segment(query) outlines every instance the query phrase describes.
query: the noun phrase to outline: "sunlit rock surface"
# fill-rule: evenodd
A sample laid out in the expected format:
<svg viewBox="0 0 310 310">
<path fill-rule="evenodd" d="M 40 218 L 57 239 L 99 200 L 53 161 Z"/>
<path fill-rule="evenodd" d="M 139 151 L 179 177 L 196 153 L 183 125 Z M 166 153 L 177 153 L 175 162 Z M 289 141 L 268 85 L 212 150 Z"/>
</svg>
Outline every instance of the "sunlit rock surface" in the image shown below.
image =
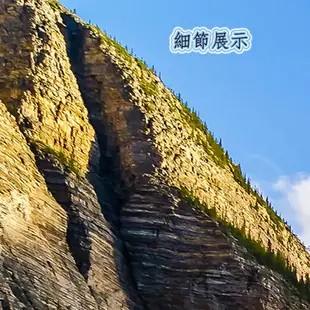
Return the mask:
<svg viewBox="0 0 310 310">
<path fill-rule="evenodd" d="M 41 0 L 25 1 L 0 0 L 0 264 L 0 309 L 147 309 L 151 310 L 170 309 L 310 309 L 310 304 L 278 273 L 260 265 L 235 238 L 223 231 L 222 225 L 184 198 L 181 190 L 186 189 L 207 206 L 216 209 L 219 215 L 275 252 L 279 251 L 296 270 L 300 278 L 310 273 L 309 253 L 283 222 L 275 224 L 264 206 L 257 204 L 256 198 L 236 182 L 229 166 L 219 165 L 200 126 L 195 127 L 179 100 L 166 88 L 155 74 L 96 28 L 86 24 L 54 1 Z"/>
</svg>

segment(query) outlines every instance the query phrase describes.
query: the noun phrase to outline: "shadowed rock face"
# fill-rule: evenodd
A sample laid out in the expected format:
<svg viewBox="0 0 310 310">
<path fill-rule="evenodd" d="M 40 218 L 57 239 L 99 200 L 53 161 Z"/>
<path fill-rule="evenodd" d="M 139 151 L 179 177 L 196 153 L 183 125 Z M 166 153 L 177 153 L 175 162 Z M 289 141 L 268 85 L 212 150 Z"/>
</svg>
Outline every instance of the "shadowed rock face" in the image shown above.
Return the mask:
<svg viewBox="0 0 310 310">
<path fill-rule="evenodd" d="M 1 125 L 0 129 L 1 143 L 0 156 L 1 160 L 0 213 L 1 226 L 0 231 L 1 241 L 0 264 L 0 296 L 2 309 L 53 309 L 65 309 L 70 305 L 77 309 L 97 309 L 97 305 L 85 281 L 79 272 L 66 244 L 66 213 L 56 202 L 49 193 L 44 180 L 37 170 L 34 157 L 14 119 L 7 111 L 2 101 L 0 107 L 0 117 Z"/>
<path fill-rule="evenodd" d="M 107 309 L 111 310 L 212 309 L 309 309 L 310 305 L 277 273 L 257 264 L 254 258 L 232 237 L 223 231 L 219 223 L 184 199 L 180 192 L 181 185 L 190 189 L 202 187 L 195 193 L 205 202 L 215 205 L 238 225 L 246 218 L 253 227 L 253 233 L 283 252 L 299 269 L 299 274 L 306 274 L 309 258 L 297 239 L 284 228 L 277 232 L 263 210 L 254 212 L 248 205 L 254 198 L 246 194 L 226 170 L 219 167 L 191 140 L 188 127 L 178 112 L 181 108 L 157 77 L 141 69 L 137 61 L 116 45 L 54 2 L 40 0 L 26 1 L 0 0 L 0 140 L 0 309 Z M 293 240 L 285 249 L 276 241 L 280 238 Z"/>
<path fill-rule="evenodd" d="M 31 309 L 140 309 L 140 301 L 132 281 L 125 255 L 123 243 L 119 236 L 118 221 L 119 198 L 113 196 L 114 186 L 113 175 L 100 175 L 100 149 L 92 126 L 88 120 L 88 115 L 66 53 L 66 44 L 58 26 L 61 20 L 45 1 L 28 2 L 26 6 L 19 1 L 1 2 L 1 29 L 8 32 L 0 38 L 2 59 L 1 74 L 2 87 L 0 91 L 1 103 L 1 115 L 4 119 L 1 128 L 2 139 L 1 158 L 1 212 L 5 213 L 1 221 L 1 238 L 3 264 L 0 270 L 1 277 L 0 294 L 4 309 L 22 309 L 26 306 Z M 40 62 L 33 65 L 34 60 L 44 51 L 45 55 Z M 26 79 L 25 88 L 20 88 L 19 81 L 22 77 Z M 76 173 L 67 173 L 63 166 L 70 166 Z M 20 50 L 14 50 L 13 46 L 20 44 Z M 22 219 L 26 217 L 30 220 L 26 223 Z"/>
</svg>

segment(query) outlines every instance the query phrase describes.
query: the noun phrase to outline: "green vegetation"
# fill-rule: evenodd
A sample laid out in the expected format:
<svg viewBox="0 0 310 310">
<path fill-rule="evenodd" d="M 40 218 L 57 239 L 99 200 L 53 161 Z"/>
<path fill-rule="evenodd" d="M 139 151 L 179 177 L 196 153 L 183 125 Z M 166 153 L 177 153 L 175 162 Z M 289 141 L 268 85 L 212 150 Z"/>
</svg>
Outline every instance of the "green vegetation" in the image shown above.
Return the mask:
<svg viewBox="0 0 310 310">
<path fill-rule="evenodd" d="M 119 43 L 115 40 L 117 39 L 115 38 L 112 39 L 109 35 L 104 32 L 97 26 L 91 25 L 92 24 L 87 24 L 88 27 L 92 30 L 100 35 L 100 39 L 102 44 L 114 47 L 115 50 L 118 55 L 123 57 L 127 62 L 131 62 L 132 61 L 132 57 L 128 52 L 125 47 L 124 47 Z"/>
<path fill-rule="evenodd" d="M 207 153 L 212 159 L 216 164 L 223 168 L 227 168 L 231 171 L 236 182 L 246 190 L 250 194 L 254 195 L 257 201 L 261 206 L 265 207 L 271 219 L 277 226 L 279 228 L 281 227 L 281 223 L 286 223 L 276 212 L 268 201 L 268 198 L 266 202 L 261 194 L 257 190 L 252 188 L 250 181 L 242 171 L 240 164 L 234 164 L 232 159 L 229 156 L 228 151 L 225 151 L 222 145 L 222 140 L 218 141 L 214 136 L 208 129 L 206 124 L 202 121 L 196 111 L 188 107 L 187 103 L 183 101 L 180 94 L 176 95 L 173 93 L 176 99 L 180 101 L 183 105 L 183 109 L 181 112 L 183 116 L 186 121 L 192 128 L 193 132 L 193 136 L 198 144 L 202 145 Z"/>
<path fill-rule="evenodd" d="M 255 196 L 256 202 L 253 208 L 259 210 L 260 206 L 266 208 L 271 220 L 275 223 L 276 227 L 281 228 L 282 225 L 286 225 L 287 229 L 291 231 L 290 227 L 273 209 L 268 199 L 265 200 L 262 195 L 258 190 L 252 187 L 250 181 L 243 172 L 240 165 L 234 163 L 227 151 L 223 148 L 221 139 L 219 142 L 208 129 L 206 124 L 200 118 L 197 112 L 189 107 L 182 99 L 180 94 L 176 95 L 170 88 L 171 93 L 182 103 L 181 113 L 184 119 L 192 127 L 192 136 L 196 143 L 202 145 L 206 152 L 216 164 L 225 169 L 231 171 L 235 181 L 249 193 Z M 258 262 L 281 274 L 291 283 L 295 285 L 302 296 L 307 297 L 310 301 L 310 280 L 308 276 L 306 283 L 297 280 L 296 274 L 296 270 L 287 263 L 280 253 L 275 253 L 269 249 L 267 249 L 257 241 L 251 239 L 251 236 L 246 234 L 244 229 L 238 229 L 224 219 L 219 217 L 215 208 L 210 209 L 203 204 L 186 189 L 182 188 L 180 192 L 182 197 L 197 207 L 206 212 L 214 219 L 219 221 L 223 232 L 230 234 L 239 240 L 240 244 L 247 248 L 248 252 L 255 257 Z M 113 47 L 118 55 L 128 62 L 136 62 L 137 66 L 144 72 L 152 72 L 156 74 L 155 67 L 149 68 L 146 63 L 133 55 L 133 50 L 129 53 L 127 47 L 124 47 L 113 38 L 101 30 L 99 27 L 88 24 L 87 26 L 95 32 L 99 34 L 101 43 Z M 77 174 L 80 174 L 73 159 L 67 158 L 63 152 L 57 152 L 49 147 L 40 142 L 35 142 L 36 147 L 53 156 L 62 164 Z M 140 82 L 141 87 L 148 96 L 157 96 L 157 85 L 142 78 Z M 49 0 L 51 7 L 56 10 L 62 9 L 60 5 L 56 0 Z M 151 104 L 148 110 L 153 110 Z"/>
<path fill-rule="evenodd" d="M 181 113 L 184 119 L 192 128 L 192 136 L 196 143 L 202 145 L 206 152 L 216 164 L 223 168 L 226 168 L 230 170 L 236 182 L 245 189 L 247 193 L 254 195 L 256 202 L 255 207 L 258 211 L 260 205 L 266 209 L 272 221 L 279 230 L 284 226 L 292 233 L 290 226 L 282 219 L 272 207 L 268 199 L 265 200 L 262 195 L 257 189 L 253 188 L 250 181 L 242 171 L 240 164 L 235 164 L 229 155 L 227 150 L 224 150 L 221 139 L 218 141 L 208 129 L 206 124 L 201 120 L 197 112 L 189 107 L 187 103 L 184 102 L 180 94 L 176 95 L 173 90 L 169 89 L 175 98 L 182 103 L 182 108 Z M 139 67 L 143 72 L 147 71 L 156 74 L 155 67 L 148 67 L 145 61 L 133 56 L 133 50 L 129 53 L 126 47 L 121 46 L 114 37 L 114 39 L 102 31 L 97 27 L 89 25 L 92 28 L 97 30 L 101 35 L 101 39 L 107 44 L 114 47 L 118 54 L 128 61 L 135 61 Z M 158 89 L 156 83 L 147 81 L 144 77 L 140 81 L 141 87 L 148 96 L 154 96 L 158 95 Z M 151 105 L 148 110 L 153 111 Z"/>
<path fill-rule="evenodd" d="M 212 219 L 218 221 L 221 229 L 226 235 L 230 235 L 237 239 L 241 245 L 245 247 L 250 255 L 254 256 L 258 263 L 265 266 L 281 275 L 298 290 L 302 297 L 310 301 L 310 275 L 307 275 L 305 282 L 302 278 L 299 282 L 295 268 L 289 265 L 287 261 L 279 252 L 275 253 L 271 248 L 267 249 L 259 242 L 252 239 L 250 235 L 246 234 L 245 225 L 240 229 L 237 228 L 218 215 L 216 208 L 209 208 L 198 199 L 185 188 L 180 188 L 180 194 L 181 198 L 188 203 L 207 213 Z"/>
<path fill-rule="evenodd" d="M 124 58 L 129 62 L 133 60 L 132 59 L 130 55 L 126 50 L 125 48 L 115 41 L 110 38 L 106 35 L 103 35 L 102 38 L 103 41 L 107 44 L 114 47 L 118 55 L 120 55 Z"/>
<path fill-rule="evenodd" d="M 137 66 L 141 69 L 143 75 L 143 72 L 153 72 L 155 75 L 155 67 L 148 68 L 146 62 L 137 57 L 133 57 L 133 49 L 130 54 L 127 47 L 123 47 L 119 42 L 117 42 L 115 37 L 113 38 L 106 33 L 102 31 L 99 27 L 88 24 L 88 27 L 95 32 L 99 33 L 100 37 L 101 43 L 105 45 L 114 47 L 116 53 L 129 63 L 136 61 Z M 155 82 L 149 81 L 145 78 L 140 79 L 140 85 L 143 90 L 147 96 L 154 96 L 158 95 L 158 88 Z"/>
<path fill-rule="evenodd" d="M 189 107 L 186 102 L 183 101 L 180 94 L 176 95 L 172 89 L 169 89 L 176 99 L 182 103 L 182 107 L 181 112 L 184 119 L 192 128 L 192 137 L 196 143 L 202 145 L 207 154 L 211 157 L 214 162 L 221 167 L 228 170 L 232 173 L 234 180 L 250 194 L 256 198 L 256 202 L 254 207 L 257 211 L 261 207 L 265 208 L 269 215 L 271 220 L 279 230 L 285 227 L 293 234 L 291 228 L 284 219 L 282 219 L 272 207 L 268 199 L 265 200 L 261 193 L 260 194 L 256 188 L 253 188 L 250 181 L 242 171 L 240 164 L 235 164 L 229 155 L 227 150 L 224 150 L 221 139 L 218 141 L 208 129 L 206 124 L 201 120 L 197 112 Z M 129 54 L 127 46 L 124 47 L 113 38 L 97 26 L 89 24 L 87 26 L 95 32 L 99 33 L 101 42 L 109 46 L 113 46 L 119 56 L 123 57 L 124 60 L 128 62 L 135 62 L 142 71 L 142 72 L 152 72 L 156 74 L 154 66 L 150 67 L 146 63 L 146 62 L 135 56 L 132 48 Z M 148 96 L 156 96 L 158 93 L 157 85 L 153 82 L 149 82 L 144 77 L 140 81 L 141 87 Z M 153 107 L 150 102 L 145 106 L 149 111 L 153 111 Z M 54 6 L 59 7 L 57 0 L 49 0 Z"/>
<path fill-rule="evenodd" d="M 49 146 L 40 141 L 36 140 L 32 140 L 30 143 L 31 147 L 33 147 L 35 150 L 40 151 L 45 155 L 46 154 L 53 156 L 58 162 L 70 171 L 74 172 L 77 176 L 80 176 L 80 171 L 78 167 L 78 165 L 74 160 L 73 158 L 69 158 L 61 151 L 57 151 L 53 149 Z"/>
<path fill-rule="evenodd" d="M 137 64 L 140 68 L 142 70 L 148 71 L 148 69 L 146 63 L 140 59 L 136 57 L 134 58 Z"/>
<path fill-rule="evenodd" d="M 158 90 L 157 86 L 154 82 L 150 82 L 145 79 L 143 79 L 140 81 L 140 85 L 144 91 L 147 96 L 154 96 L 158 95 Z"/>
<path fill-rule="evenodd" d="M 61 9 L 61 5 L 59 4 L 57 0 L 49 0 L 49 3 L 52 9 L 56 10 L 60 10 Z"/>
</svg>

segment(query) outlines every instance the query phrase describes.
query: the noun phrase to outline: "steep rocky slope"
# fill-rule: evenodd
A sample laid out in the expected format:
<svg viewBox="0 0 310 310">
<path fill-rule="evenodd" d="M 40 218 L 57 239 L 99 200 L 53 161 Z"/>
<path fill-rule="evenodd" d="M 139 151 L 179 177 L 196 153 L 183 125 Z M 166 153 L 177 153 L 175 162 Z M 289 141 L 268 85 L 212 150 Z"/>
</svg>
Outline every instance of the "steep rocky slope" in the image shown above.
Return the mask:
<svg viewBox="0 0 310 310">
<path fill-rule="evenodd" d="M 0 119 L 0 206 L 1 226 L 0 305 L 5 309 L 309 309 L 310 305 L 304 296 L 305 286 L 293 285 L 282 272 L 259 264 L 259 260 L 234 232 L 241 232 L 248 238 L 259 241 L 268 252 L 280 253 L 287 264 L 295 268 L 300 280 L 310 274 L 310 257 L 300 241 L 255 192 L 238 177 L 238 170 L 197 119 L 162 83 L 158 77 L 139 60 L 94 27 L 85 23 L 54 1 L 40 0 L 0 0 Z M 230 224 L 238 230 L 226 230 Z"/>
</svg>

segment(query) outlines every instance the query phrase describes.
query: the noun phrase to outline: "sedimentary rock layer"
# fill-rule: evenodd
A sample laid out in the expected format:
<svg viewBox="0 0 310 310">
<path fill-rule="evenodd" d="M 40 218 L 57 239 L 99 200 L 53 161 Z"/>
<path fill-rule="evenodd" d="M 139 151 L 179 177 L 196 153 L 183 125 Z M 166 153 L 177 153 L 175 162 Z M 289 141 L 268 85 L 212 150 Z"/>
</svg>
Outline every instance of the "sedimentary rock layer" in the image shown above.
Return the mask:
<svg viewBox="0 0 310 310">
<path fill-rule="evenodd" d="M 214 159 L 211 145 L 206 148 L 207 140 L 200 128 L 194 128 L 181 103 L 142 62 L 128 54 L 125 50 L 94 27 L 86 24 L 54 1 L 36 0 L 32 1 L 0 0 L 0 163 L 0 306 L 4 309 L 107 309 L 111 310 L 212 309 L 309 309 L 310 305 L 301 296 L 281 275 L 262 266 L 216 221 L 184 197 L 181 190 L 185 188 L 209 207 L 215 207 L 220 215 L 239 228 L 245 223 L 245 231 L 268 247 L 283 254 L 289 262 L 295 266 L 300 277 L 309 273 L 309 256 L 298 239 L 290 232 L 285 224 L 274 225 L 264 205 L 256 205 L 256 198 L 236 182 L 229 166 L 219 166 Z"/>
</svg>

